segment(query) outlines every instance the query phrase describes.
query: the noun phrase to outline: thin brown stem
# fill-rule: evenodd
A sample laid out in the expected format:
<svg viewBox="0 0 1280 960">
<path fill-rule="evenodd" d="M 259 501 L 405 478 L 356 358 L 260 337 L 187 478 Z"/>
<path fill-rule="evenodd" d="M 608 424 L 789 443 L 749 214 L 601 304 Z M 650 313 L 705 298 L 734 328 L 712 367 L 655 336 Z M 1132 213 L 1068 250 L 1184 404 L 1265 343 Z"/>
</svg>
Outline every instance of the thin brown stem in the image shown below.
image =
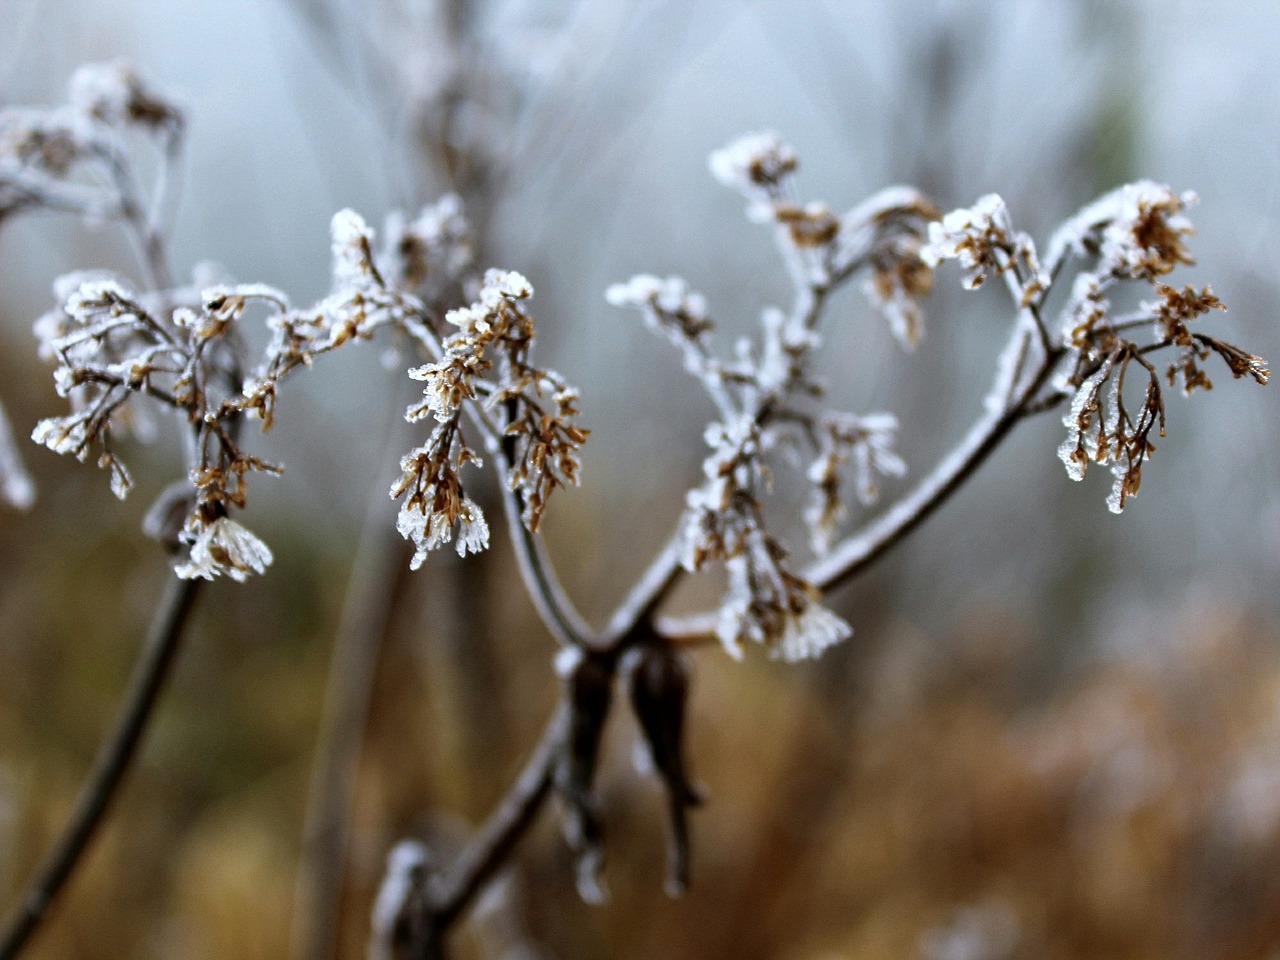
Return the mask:
<svg viewBox="0 0 1280 960">
<path fill-rule="evenodd" d="M 0 960 L 14 960 L 48 914 L 49 908 L 81 860 L 116 795 L 137 754 L 138 748 L 178 651 L 202 581 L 171 579 L 159 604 L 113 730 L 101 746 L 90 774 L 83 787 L 70 821 L 30 881 L 0 939 Z"/>
<path fill-rule="evenodd" d="M 828 554 L 803 571 L 803 576 L 821 590 L 829 590 L 855 577 L 913 532 L 963 485 L 989 457 L 1020 421 L 1050 407 L 1038 402 L 1038 395 L 1061 359 L 1061 349 L 1055 349 L 1039 359 L 1033 370 L 1028 373 L 1007 404 L 979 419 L 960 442 L 915 489 L 865 528 L 841 542 Z M 659 623 L 659 633 L 680 645 L 695 644 L 715 635 L 715 614 L 703 614 Z"/>
</svg>

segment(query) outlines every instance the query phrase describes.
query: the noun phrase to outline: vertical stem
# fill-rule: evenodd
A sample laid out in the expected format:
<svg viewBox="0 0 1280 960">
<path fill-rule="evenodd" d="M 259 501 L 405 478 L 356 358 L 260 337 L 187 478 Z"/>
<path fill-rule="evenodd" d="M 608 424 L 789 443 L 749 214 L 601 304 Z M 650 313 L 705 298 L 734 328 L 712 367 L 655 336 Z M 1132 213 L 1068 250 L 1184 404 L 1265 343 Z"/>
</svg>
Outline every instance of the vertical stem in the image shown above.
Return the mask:
<svg viewBox="0 0 1280 960">
<path fill-rule="evenodd" d="M 390 615 L 404 579 L 398 572 L 409 569 L 402 559 L 399 543 L 381 522 L 386 501 L 380 487 L 370 503 L 334 642 L 322 723 L 311 780 L 296 889 L 290 953 L 294 960 L 330 960 L 336 953 L 342 887 L 357 772 L 363 744 L 375 671 Z"/>
<path fill-rule="evenodd" d="M 82 789 L 70 821 L 36 872 L 0 937 L 0 960 L 16 958 L 49 911 L 51 905 L 82 858 L 115 797 L 137 753 L 137 749 L 171 669 L 202 581 L 171 578 L 161 599 L 112 732 L 100 748 L 89 776 Z"/>
</svg>

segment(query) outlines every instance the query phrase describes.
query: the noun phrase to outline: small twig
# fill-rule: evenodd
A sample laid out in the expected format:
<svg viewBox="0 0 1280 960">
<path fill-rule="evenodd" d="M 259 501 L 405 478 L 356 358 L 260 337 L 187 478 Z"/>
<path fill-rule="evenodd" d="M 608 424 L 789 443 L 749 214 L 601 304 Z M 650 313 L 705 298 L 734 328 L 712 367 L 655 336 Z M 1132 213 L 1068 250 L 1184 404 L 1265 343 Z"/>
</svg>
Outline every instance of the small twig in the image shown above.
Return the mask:
<svg viewBox="0 0 1280 960">
<path fill-rule="evenodd" d="M 976 422 L 965 437 L 913 491 L 861 532 L 850 537 L 804 571 L 804 576 L 820 589 L 827 590 L 851 579 L 912 532 L 953 494 L 988 458 L 1017 424 L 1032 412 L 1031 402 L 1052 373 L 1061 355 L 1061 350 L 1053 350 L 1042 357 L 1006 408 L 990 413 Z"/>
<path fill-rule="evenodd" d="M 112 732 L 103 743 L 67 826 L 29 883 L 0 940 L 0 960 L 14 960 L 37 929 L 83 855 L 110 806 L 137 753 L 137 749 L 171 669 L 202 581 L 171 578 L 160 602 Z"/>
<path fill-rule="evenodd" d="M 588 647 L 598 645 L 593 631 L 571 602 L 561 584 L 539 536 L 529 531 L 522 520 L 522 509 L 517 494 L 509 488 L 505 468 L 500 475 L 504 511 L 521 573 L 539 615 L 558 642 L 564 646 Z"/>
</svg>

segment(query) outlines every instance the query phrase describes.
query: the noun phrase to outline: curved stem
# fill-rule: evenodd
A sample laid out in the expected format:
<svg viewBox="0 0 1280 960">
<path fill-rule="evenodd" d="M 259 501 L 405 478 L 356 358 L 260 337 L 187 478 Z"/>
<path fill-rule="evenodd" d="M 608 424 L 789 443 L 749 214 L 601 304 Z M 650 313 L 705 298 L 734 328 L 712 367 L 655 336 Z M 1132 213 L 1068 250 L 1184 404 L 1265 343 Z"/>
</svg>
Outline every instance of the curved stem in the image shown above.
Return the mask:
<svg viewBox="0 0 1280 960">
<path fill-rule="evenodd" d="M 959 443 L 914 490 L 861 531 L 845 539 L 828 554 L 805 569 L 801 574 L 822 591 L 826 591 L 855 577 L 916 529 L 958 490 L 988 458 L 1021 420 L 1050 408 L 1051 404 L 1038 403 L 1038 396 L 1062 357 L 1062 348 L 1055 348 L 1042 356 L 1003 406 L 979 419 Z M 716 616 L 713 612 L 661 622 L 659 632 L 670 641 L 680 644 L 695 644 L 715 635 Z M 1034 335 L 1024 327 L 1022 336 Z"/>
<path fill-rule="evenodd" d="M 159 605 L 111 735 L 103 742 L 69 823 L 34 875 L 0 938 L 0 960 L 14 960 L 35 932 L 91 842 L 130 767 L 179 648 L 201 581 L 170 579 Z"/>
<path fill-rule="evenodd" d="M 506 483 L 506 469 L 500 471 L 503 504 L 509 532 L 521 573 L 539 615 L 560 644 L 564 646 L 588 647 L 595 644 L 594 633 L 568 597 L 561 584 L 539 536 L 530 532 L 523 522 L 521 506 L 516 495 Z"/>
<path fill-rule="evenodd" d="M 965 437 L 914 490 L 861 532 L 843 541 L 829 554 L 806 569 L 803 575 L 820 589 L 827 590 L 855 576 L 913 531 L 952 495 L 982 464 L 1020 421 L 1029 415 L 1030 405 L 1056 365 L 1061 352 L 1055 351 L 1047 354 L 1005 407 L 978 420 Z"/>
</svg>

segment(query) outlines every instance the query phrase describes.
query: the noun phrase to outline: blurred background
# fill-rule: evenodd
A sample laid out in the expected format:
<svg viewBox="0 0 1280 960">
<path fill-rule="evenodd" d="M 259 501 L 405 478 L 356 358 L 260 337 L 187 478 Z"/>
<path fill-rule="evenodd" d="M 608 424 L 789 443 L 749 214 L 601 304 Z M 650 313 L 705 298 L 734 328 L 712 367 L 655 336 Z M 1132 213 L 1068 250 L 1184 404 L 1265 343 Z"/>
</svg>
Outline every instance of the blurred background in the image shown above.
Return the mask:
<svg viewBox="0 0 1280 960">
<path fill-rule="evenodd" d="M 541 357 L 583 390 L 583 487 L 559 496 L 546 521 L 547 543 L 579 608 L 600 623 L 668 536 L 705 453 L 700 433 L 713 411 L 669 347 L 603 300 L 604 287 L 638 272 L 679 273 L 706 295 L 725 334 L 744 333 L 790 290 L 769 236 L 707 172 L 706 154 L 747 130 L 776 129 L 801 153 L 800 191 L 841 211 L 890 183 L 915 183 L 947 210 L 995 190 L 1037 240 L 1095 195 L 1140 176 L 1198 192 L 1194 265 L 1171 279 L 1212 286 L 1231 311 L 1213 319 L 1224 337 L 1275 361 L 1280 236 L 1280 5 L 1251 2 L 971 2 L 434 0 L 0 0 L 0 104 L 57 105 L 80 62 L 126 58 L 183 100 L 191 127 L 173 260 L 181 274 L 205 259 L 310 303 L 329 289 L 328 218 L 349 205 L 374 222 L 456 188 L 469 203 L 483 262 L 523 271 L 536 285 Z M 855 628 L 854 639 L 804 667 L 698 652 L 688 749 L 710 802 L 695 815 L 694 889 L 680 902 L 662 895 L 662 796 L 629 763 L 635 729 L 619 711 L 600 778 L 610 832 L 609 905 L 583 906 L 551 817 L 533 834 L 515 868 L 457 939 L 460 956 L 528 958 L 1268 958 L 1280 955 L 1280 422 L 1277 395 L 1219 373 L 1211 394 L 1169 398 L 1169 431 L 1123 517 L 1106 511 L 1107 476 L 1069 483 L 1055 452 L 1064 432 L 1055 414 L 1026 423 L 937 518 L 831 602 Z M 123 803 L 30 953 L 31 957 L 285 958 L 323 960 L 291 920 L 311 775 L 338 626 L 369 593 L 386 603 L 388 626 L 358 660 L 371 674 L 334 955 L 363 956 L 371 900 L 393 841 L 419 835 L 447 855 L 505 791 L 556 700 L 551 641 L 534 618 L 505 545 L 461 563 L 444 556 L 410 577 L 385 493 L 411 437 L 399 415 L 414 386 L 371 351 L 333 358 L 282 396 L 278 426 L 260 448 L 287 472 L 252 486 L 246 522 L 275 548 L 267 577 L 211 588 Z M 62 822 L 116 703 L 168 568 L 137 525 L 178 464 L 161 449 L 128 449 L 139 489 L 121 506 L 98 471 L 23 443 L 40 498 L 30 512 L 0 512 L 0 893 L 7 905 Z M 958 271 L 942 268 L 919 350 L 905 355 L 854 288 L 832 303 L 825 369 L 837 407 L 896 412 L 912 477 L 922 476 L 976 417 L 1011 316 L 1003 290 L 960 291 Z M 0 232 L 0 396 L 20 437 L 61 406 L 29 332 L 60 272 L 103 265 L 137 274 L 119 230 L 40 215 L 7 221 Z M 675 598 L 690 610 L 714 595 L 715 581 Z"/>
</svg>

